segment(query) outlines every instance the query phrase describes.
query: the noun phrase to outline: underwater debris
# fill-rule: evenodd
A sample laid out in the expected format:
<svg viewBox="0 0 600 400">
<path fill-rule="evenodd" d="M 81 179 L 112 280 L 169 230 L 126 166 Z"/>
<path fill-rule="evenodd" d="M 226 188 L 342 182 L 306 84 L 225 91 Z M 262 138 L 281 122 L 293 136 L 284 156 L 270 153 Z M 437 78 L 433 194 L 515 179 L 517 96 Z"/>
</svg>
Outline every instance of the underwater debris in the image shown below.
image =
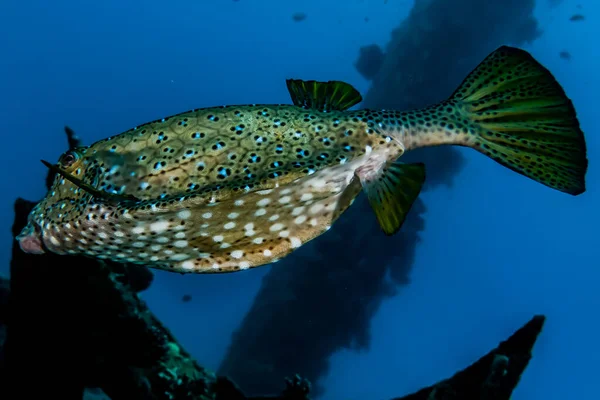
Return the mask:
<svg viewBox="0 0 600 400">
<path fill-rule="evenodd" d="M 190 302 L 192 300 L 192 296 L 190 294 L 186 294 L 182 296 L 182 302 Z"/>
<path fill-rule="evenodd" d="M 429 387 L 420 390 L 407 396 L 393 399 L 394 400 L 421 400 L 456 399 L 496 399 L 508 400 L 516 387 L 532 356 L 532 350 L 545 322 L 545 315 L 536 315 L 527 323 L 497 347 L 468 367 L 449 378 Z"/>
</svg>

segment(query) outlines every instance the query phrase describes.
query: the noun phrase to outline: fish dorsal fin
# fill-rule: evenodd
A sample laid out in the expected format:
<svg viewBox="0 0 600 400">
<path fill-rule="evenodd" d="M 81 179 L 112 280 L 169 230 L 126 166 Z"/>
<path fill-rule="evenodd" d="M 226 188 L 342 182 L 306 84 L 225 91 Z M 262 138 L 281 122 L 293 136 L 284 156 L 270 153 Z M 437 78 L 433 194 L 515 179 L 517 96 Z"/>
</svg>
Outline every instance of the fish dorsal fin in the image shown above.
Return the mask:
<svg viewBox="0 0 600 400">
<path fill-rule="evenodd" d="M 112 205 L 120 205 L 126 203 L 139 203 L 141 200 L 131 195 L 122 195 L 103 192 L 86 183 L 63 170 L 59 167 L 44 160 L 40 161 L 53 172 L 61 176 L 92 196 L 105 202 Z"/>
<path fill-rule="evenodd" d="M 412 206 L 419 194 L 425 180 L 425 168 L 423 163 L 406 164 L 398 161 L 386 163 L 380 170 L 373 174 L 365 174 L 357 173 L 370 204 L 382 229 L 386 235 L 392 235 L 399 230 Z"/>
<path fill-rule="evenodd" d="M 341 81 L 333 81 L 323 82 L 311 80 L 307 81 L 296 79 L 287 79 L 286 84 L 294 105 L 310 109 L 314 109 L 326 112 L 335 110 L 342 111 L 348 109 L 362 101 L 362 95 L 351 85 Z"/>
</svg>

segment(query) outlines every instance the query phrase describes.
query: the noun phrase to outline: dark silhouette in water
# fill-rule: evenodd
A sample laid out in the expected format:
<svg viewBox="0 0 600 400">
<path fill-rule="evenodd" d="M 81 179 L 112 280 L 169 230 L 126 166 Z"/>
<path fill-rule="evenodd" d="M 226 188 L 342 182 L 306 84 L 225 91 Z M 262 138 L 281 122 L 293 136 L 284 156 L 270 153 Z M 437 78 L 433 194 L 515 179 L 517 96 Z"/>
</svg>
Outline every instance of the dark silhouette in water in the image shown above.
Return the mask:
<svg viewBox="0 0 600 400">
<path fill-rule="evenodd" d="M 292 20 L 295 22 L 299 22 L 304 21 L 307 17 L 307 15 L 305 13 L 301 12 L 297 12 L 292 15 Z"/>
<path fill-rule="evenodd" d="M 381 48 L 377 44 L 364 46 L 359 49 L 359 57 L 355 64 L 355 67 L 358 71 L 365 79 L 372 80 L 380 70 L 384 60 L 385 56 Z"/>
<path fill-rule="evenodd" d="M 569 20 L 573 22 L 577 22 L 585 20 L 585 16 L 581 14 L 575 14 L 570 17 Z"/>
<path fill-rule="evenodd" d="M 567 60 L 570 60 L 571 58 L 571 54 L 567 51 L 561 51 L 559 54 L 560 58 Z"/>
<path fill-rule="evenodd" d="M 294 257 L 283 260 L 269 271 L 251 308 L 232 338 L 231 344 L 218 372 L 233 378 L 249 394 L 269 393 L 275 390 L 272 383 L 297 372 L 315 384 L 313 391 L 317 396 L 323 391 L 317 382 L 329 371 L 329 358 L 340 349 L 367 349 L 370 339 L 370 320 L 385 299 L 395 294 L 400 286 L 408 284 L 416 248 L 424 227 L 425 204 L 418 198 L 401 231 L 393 238 L 385 237 L 370 214 L 369 205 L 364 197 L 360 197 L 349 211 L 329 232 L 299 251 Z M 473 0 L 417 0 L 407 19 L 393 33 L 380 69 L 373 79 L 373 85 L 360 106 L 365 108 L 414 109 L 443 100 L 486 55 L 502 44 L 517 45 L 532 41 L 541 34 L 533 15 L 534 0 L 509 0 L 501 2 Z M 425 162 L 428 168 L 425 190 L 441 185 L 452 185 L 454 177 L 462 167 L 463 159 L 459 152 L 450 148 L 432 148 L 422 151 L 417 150 L 403 157 L 404 162 Z M 349 230 L 355 233 L 351 237 L 343 234 Z"/>
</svg>

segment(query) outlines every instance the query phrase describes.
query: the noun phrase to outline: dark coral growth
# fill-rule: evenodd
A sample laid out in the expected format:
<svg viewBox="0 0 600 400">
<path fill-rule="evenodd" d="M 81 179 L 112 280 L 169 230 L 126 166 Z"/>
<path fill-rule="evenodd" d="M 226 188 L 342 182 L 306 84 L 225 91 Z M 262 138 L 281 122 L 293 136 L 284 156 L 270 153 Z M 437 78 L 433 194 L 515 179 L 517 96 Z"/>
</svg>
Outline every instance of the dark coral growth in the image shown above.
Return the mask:
<svg viewBox="0 0 600 400">
<path fill-rule="evenodd" d="M 295 257 L 285 259 L 268 273 L 250 310 L 235 334 L 218 373 L 230 376 L 246 391 L 253 394 L 273 391 L 272 383 L 297 372 L 316 383 L 328 372 L 330 355 L 344 348 L 363 348 L 368 346 L 370 320 L 382 302 L 396 291 L 399 285 L 407 284 L 417 244 L 421 241 L 420 233 L 424 228 L 425 204 L 418 198 L 400 232 L 392 238 L 382 235 L 365 198 L 361 196 L 341 220 L 327 233 L 298 251 Z M 418 0 L 407 18 L 393 33 L 382 63 L 362 106 L 370 108 L 412 109 L 429 105 L 449 96 L 469 72 L 492 51 L 503 44 L 517 45 L 534 40 L 541 33 L 533 16 L 534 0 L 483 1 L 479 0 Z M 413 151 L 404 156 L 405 162 L 424 161 L 427 169 L 426 191 L 438 185 L 451 185 L 463 163 L 462 154 L 453 148 L 442 147 Z M 322 388 L 315 384 L 314 393 L 319 394 Z"/>
<path fill-rule="evenodd" d="M 505 341 L 496 348 L 465 369 L 448 379 L 409 395 L 392 400 L 426 400 L 459 399 L 504 399 L 508 400 L 518 383 L 532 356 L 531 352 L 545 321 L 545 316 L 537 315 Z"/>
</svg>

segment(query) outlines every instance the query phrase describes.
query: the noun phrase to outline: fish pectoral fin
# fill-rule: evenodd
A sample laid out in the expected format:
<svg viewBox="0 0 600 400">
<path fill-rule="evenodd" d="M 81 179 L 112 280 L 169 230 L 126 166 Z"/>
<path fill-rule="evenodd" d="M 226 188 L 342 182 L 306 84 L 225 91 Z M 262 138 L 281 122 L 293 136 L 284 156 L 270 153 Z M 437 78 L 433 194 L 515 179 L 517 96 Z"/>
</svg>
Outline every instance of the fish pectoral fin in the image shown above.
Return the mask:
<svg viewBox="0 0 600 400">
<path fill-rule="evenodd" d="M 315 109 L 321 111 L 330 111 L 335 110 L 342 111 L 348 109 L 362 101 L 362 95 L 351 85 L 341 81 L 333 81 L 323 82 L 311 80 L 307 81 L 296 79 L 287 79 L 286 84 L 294 105 L 310 109 Z"/>
<path fill-rule="evenodd" d="M 412 206 L 419 194 L 425 181 L 425 167 L 423 163 L 406 164 L 397 161 L 385 163 L 379 171 L 363 171 L 359 168 L 356 172 L 360 180 L 369 202 L 374 211 L 380 226 L 386 235 L 392 235 L 399 230 Z"/>
<path fill-rule="evenodd" d="M 133 196 L 129 195 L 124 195 L 112 194 L 100 191 L 89 184 L 63 170 L 59 167 L 44 160 L 40 161 L 53 172 L 63 177 L 95 198 L 102 200 L 107 203 L 115 205 L 132 202 L 139 202 L 140 200 Z"/>
</svg>

